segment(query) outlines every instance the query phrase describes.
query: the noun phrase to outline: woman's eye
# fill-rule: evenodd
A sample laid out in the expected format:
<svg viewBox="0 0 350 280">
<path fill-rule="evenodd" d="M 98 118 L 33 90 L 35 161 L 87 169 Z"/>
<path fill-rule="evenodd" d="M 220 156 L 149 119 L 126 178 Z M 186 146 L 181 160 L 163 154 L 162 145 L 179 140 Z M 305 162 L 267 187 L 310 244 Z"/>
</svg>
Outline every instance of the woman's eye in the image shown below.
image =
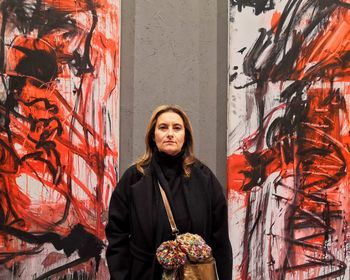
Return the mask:
<svg viewBox="0 0 350 280">
<path fill-rule="evenodd" d="M 174 130 L 178 130 L 177 131 L 182 129 L 182 127 L 181 126 L 178 126 L 174 127 Z"/>
</svg>

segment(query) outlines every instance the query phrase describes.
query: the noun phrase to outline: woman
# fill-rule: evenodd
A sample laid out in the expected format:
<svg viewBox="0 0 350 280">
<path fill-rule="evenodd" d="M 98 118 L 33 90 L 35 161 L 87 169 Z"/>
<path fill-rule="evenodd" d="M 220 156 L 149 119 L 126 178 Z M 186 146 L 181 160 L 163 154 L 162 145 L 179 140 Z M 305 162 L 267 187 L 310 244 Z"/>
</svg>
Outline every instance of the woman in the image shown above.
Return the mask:
<svg viewBox="0 0 350 280">
<path fill-rule="evenodd" d="M 106 228 L 106 233 L 109 243 L 106 255 L 111 276 L 114 280 L 125 279 L 161 279 L 162 269 L 155 256 L 156 249 L 164 241 L 173 239 L 169 223 L 159 189 L 158 181 L 166 192 L 180 234 L 188 232 L 200 234 L 212 249 L 217 263 L 218 276 L 220 280 L 231 280 L 232 270 L 232 254 L 228 234 L 227 209 L 226 201 L 220 184 L 212 172 L 207 167 L 194 157 L 192 129 L 190 122 L 185 112 L 177 106 L 163 105 L 155 109 L 148 124 L 145 140 L 146 144 L 146 150 L 143 156 L 123 174 L 111 198 L 108 224 Z"/>
</svg>

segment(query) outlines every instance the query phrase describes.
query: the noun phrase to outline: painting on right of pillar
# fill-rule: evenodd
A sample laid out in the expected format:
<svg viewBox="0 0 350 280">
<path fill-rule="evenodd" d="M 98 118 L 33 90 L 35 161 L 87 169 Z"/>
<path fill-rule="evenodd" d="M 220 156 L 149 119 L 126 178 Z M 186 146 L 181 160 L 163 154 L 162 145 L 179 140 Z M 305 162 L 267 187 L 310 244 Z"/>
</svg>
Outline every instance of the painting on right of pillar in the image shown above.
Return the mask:
<svg viewBox="0 0 350 280">
<path fill-rule="evenodd" d="M 350 0 L 291 0 L 287 1 L 273 0 L 229 0 L 229 79 L 228 112 L 228 196 L 230 234 L 234 256 L 233 279 L 350 279 L 350 180 L 348 171 L 350 164 Z"/>
</svg>

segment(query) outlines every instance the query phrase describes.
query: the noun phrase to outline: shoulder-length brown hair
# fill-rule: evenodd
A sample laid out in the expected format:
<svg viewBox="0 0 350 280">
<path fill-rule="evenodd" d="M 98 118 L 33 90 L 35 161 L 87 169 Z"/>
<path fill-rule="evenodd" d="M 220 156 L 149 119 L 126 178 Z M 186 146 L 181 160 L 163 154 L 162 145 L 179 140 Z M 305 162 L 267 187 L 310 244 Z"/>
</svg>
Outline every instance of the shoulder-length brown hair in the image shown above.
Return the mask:
<svg viewBox="0 0 350 280">
<path fill-rule="evenodd" d="M 184 123 L 185 131 L 185 140 L 182 148 L 184 152 L 183 170 L 186 177 L 190 176 L 191 171 L 190 166 L 194 163 L 196 159 L 194 155 L 194 148 L 193 133 L 192 126 L 189 119 L 187 115 L 183 109 L 176 105 L 161 105 L 154 110 L 148 124 L 145 137 L 145 141 L 146 149 L 144 153 L 136 162 L 136 167 L 138 171 L 144 174 L 144 168 L 149 165 L 153 155 L 153 153 L 156 148 L 156 144 L 154 140 L 155 127 L 157 122 L 158 117 L 162 114 L 166 112 L 173 112 L 179 115 L 182 119 Z"/>
</svg>

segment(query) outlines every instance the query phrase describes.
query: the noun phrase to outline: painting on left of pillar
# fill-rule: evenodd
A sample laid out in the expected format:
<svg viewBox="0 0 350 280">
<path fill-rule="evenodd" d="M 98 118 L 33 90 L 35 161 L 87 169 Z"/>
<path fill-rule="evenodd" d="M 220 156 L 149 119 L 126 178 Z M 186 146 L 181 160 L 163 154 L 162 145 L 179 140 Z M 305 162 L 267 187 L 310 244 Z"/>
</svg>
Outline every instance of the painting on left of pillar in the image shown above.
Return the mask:
<svg viewBox="0 0 350 280">
<path fill-rule="evenodd" d="M 0 0 L 0 279 L 67 279 L 109 279 L 104 253 L 106 241 L 104 232 L 107 216 L 109 198 L 116 183 L 118 166 L 119 116 L 119 77 L 120 1 L 109 0 Z"/>
</svg>

